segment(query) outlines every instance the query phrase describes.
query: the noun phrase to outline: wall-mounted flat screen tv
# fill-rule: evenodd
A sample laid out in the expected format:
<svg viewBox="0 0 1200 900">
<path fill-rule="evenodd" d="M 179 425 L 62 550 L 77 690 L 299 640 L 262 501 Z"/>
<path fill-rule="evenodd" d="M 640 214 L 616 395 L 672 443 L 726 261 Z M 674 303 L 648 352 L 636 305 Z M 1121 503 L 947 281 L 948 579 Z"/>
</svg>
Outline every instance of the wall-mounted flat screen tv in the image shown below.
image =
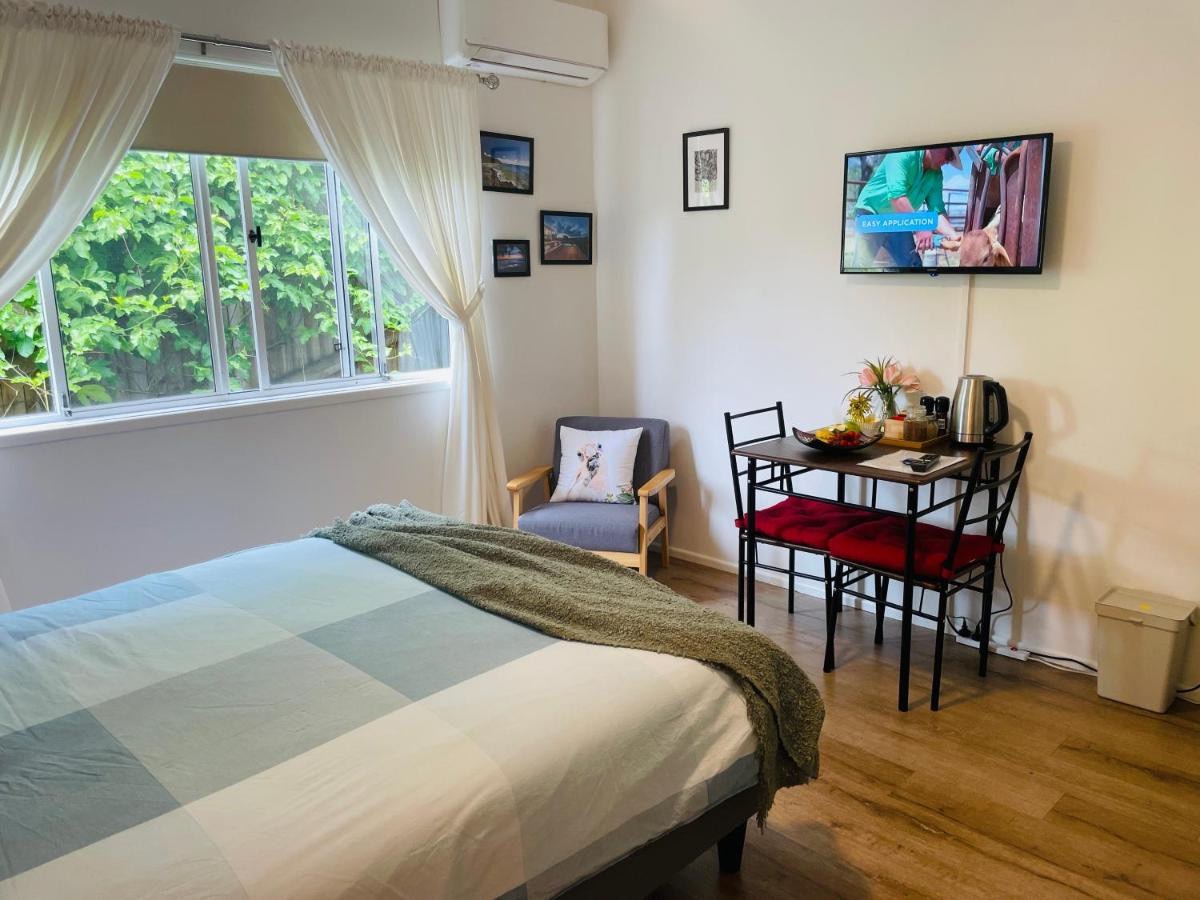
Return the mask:
<svg viewBox="0 0 1200 900">
<path fill-rule="evenodd" d="M 845 274 L 874 273 L 937 273 L 956 271 L 964 273 L 1037 274 L 1042 272 L 1046 214 L 1053 135 L 1048 133 L 942 143 L 854 153 L 845 155 L 841 271 Z"/>
</svg>

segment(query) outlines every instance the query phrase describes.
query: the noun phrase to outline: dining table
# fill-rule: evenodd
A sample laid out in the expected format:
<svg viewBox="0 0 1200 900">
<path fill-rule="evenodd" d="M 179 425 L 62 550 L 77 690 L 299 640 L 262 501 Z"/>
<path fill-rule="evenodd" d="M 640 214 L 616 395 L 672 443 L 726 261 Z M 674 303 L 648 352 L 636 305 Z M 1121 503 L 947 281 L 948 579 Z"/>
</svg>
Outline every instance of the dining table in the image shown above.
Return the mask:
<svg viewBox="0 0 1200 900">
<path fill-rule="evenodd" d="M 908 710 L 915 573 L 916 524 L 923 517 L 955 505 L 960 497 L 958 489 L 966 480 L 980 447 L 953 444 L 947 438 L 928 448 L 907 451 L 914 457 L 931 452 L 950 462 L 928 472 L 899 471 L 863 464 L 897 452 L 900 447 L 879 443 L 842 453 L 807 447 L 796 438 L 786 435 L 735 448 L 732 453 L 747 460 L 747 489 L 746 526 L 749 534 L 756 534 L 757 495 L 761 493 L 834 502 L 852 508 L 880 511 L 876 504 L 879 482 L 900 485 L 905 491 L 904 509 L 895 511 L 906 518 L 906 545 L 901 612 L 902 629 L 898 709 Z M 795 478 L 820 472 L 836 474 L 836 498 L 824 497 L 795 490 Z M 747 547 L 746 623 L 754 626 L 757 541 L 750 540 Z M 871 483 L 871 503 L 860 503 L 847 499 L 847 478 L 854 477 Z M 985 609 L 980 645 L 980 674 L 986 674 L 989 609 Z M 986 604 L 990 607 L 993 574 L 989 571 L 983 589 Z M 938 486 L 946 481 L 954 482 L 953 491 L 938 497 Z M 997 488 L 989 489 L 989 507 L 994 510 L 998 497 Z M 997 468 L 983 474 L 994 482 L 1000 476 Z M 993 443 L 987 449 L 1002 449 L 1009 445 Z M 921 500 L 922 490 L 928 489 L 924 507 Z"/>
</svg>

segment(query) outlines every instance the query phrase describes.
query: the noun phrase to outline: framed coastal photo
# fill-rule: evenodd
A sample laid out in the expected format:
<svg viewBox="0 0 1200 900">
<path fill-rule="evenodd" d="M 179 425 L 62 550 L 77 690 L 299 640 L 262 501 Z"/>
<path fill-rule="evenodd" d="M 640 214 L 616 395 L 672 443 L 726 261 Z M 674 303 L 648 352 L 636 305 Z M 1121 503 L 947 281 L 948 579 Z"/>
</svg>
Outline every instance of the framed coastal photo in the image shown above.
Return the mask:
<svg viewBox="0 0 1200 900">
<path fill-rule="evenodd" d="M 493 271 L 495 277 L 525 277 L 531 275 L 530 260 L 530 241 L 525 239 L 498 239 L 493 241 Z"/>
<path fill-rule="evenodd" d="M 729 127 L 683 134 L 683 211 L 729 209 Z"/>
<path fill-rule="evenodd" d="M 482 182 L 484 191 L 491 191 L 532 195 L 534 191 L 534 138 L 485 131 L 481 131 Z"/>
<path fill-rule="evenodd" d="M 590 265 L 592 261 L 592 235 L 593 213 L 587 212 L 541 211 L 542 240 L 540 257 L 542 265 Z"/>
</svg>

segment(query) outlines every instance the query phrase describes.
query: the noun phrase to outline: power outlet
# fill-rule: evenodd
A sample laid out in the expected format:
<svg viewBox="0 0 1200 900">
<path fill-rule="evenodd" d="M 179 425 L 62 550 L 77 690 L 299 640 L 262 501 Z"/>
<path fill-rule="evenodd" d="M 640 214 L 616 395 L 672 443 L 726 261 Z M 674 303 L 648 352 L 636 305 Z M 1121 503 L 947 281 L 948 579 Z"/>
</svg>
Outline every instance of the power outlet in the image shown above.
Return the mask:
<svg viewBox="0 0 1200 900">
<path fill-rule="evenodd" d="M 1030 655 L 1028 651 L 1023 650 L 1004 645 L 1000 645 L 993 643 L 989 643 L 989 652 L 1015 659 L 1022 661 L 1026 661 Z M 958 643 L 977 649 L 979 648 L 979 642 L 976 640 L 956 635 L 956 639 Z"/>
</svg>

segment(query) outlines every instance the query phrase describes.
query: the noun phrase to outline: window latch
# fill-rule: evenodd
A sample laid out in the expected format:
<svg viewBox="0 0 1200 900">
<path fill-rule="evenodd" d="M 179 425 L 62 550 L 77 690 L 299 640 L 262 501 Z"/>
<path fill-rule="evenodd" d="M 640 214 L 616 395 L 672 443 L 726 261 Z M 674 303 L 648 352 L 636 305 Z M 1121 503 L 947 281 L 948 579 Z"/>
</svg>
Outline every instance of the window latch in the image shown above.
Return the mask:
<svg viewBox="0 0 1200 900">
<path fill-rule="evenodd" d="M 250 242 L 256 244 L 260 249 L 263 244 L 261 226 L 256 226 L 254 229 L 247 232 L 247 237 Z"/>
</svg>

